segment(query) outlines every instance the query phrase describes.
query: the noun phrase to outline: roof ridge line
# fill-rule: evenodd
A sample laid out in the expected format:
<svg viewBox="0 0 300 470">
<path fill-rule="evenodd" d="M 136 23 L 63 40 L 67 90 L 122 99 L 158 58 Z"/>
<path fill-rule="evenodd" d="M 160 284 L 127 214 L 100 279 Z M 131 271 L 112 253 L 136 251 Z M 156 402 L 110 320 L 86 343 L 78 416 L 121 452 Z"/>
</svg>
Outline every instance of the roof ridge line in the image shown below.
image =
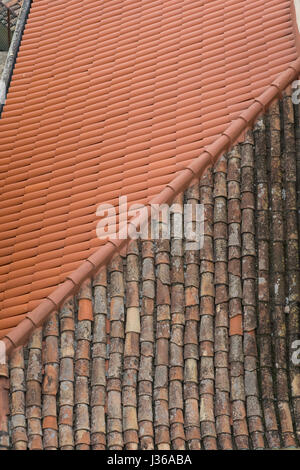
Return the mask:
<svg viewBox="0 0 300 470">
<path fill-rule="evenodd" d="M 266 89 L 248 108 L 241 113 L 213 143 L 204 148 L 203 152 L 175 177 L 157 196 L 153 197 L 147 205 L 147 211 L 143 211 L 144 217 L 133 217 L 128 223 L 126 229 L 129 234 L 131 225 L 137 230 L 150 216 L 150 205 L 166 203 L 170 204 L 177 194 L 185 190 L 193 180 L 202 176 L 207 167 L 215 165 L 221 155 L 231 149 L 243 133 L 254 124 L 258 118 L 270 105 L 273 101 L 280 97 L 282 93 L 300 73 L 300 57 L 290 64 L 286 71 L 282 72 Z M 67 276 L 65 280 L 31 312 L 27 314 L 23 320 L 1 339 L 5 344 L 7 356 L 16 348 L 26 343 L 34 329 L 42 325 L 51 313 L 58 310 L 65 300 L 75 293 L 80 287 L 83 282 L 104 267 L 114 255 L 126 246 L 131 239 L 130 234 L 126 237 L 108 241 L 84 261 L 74 272 Z"/>
</svg>

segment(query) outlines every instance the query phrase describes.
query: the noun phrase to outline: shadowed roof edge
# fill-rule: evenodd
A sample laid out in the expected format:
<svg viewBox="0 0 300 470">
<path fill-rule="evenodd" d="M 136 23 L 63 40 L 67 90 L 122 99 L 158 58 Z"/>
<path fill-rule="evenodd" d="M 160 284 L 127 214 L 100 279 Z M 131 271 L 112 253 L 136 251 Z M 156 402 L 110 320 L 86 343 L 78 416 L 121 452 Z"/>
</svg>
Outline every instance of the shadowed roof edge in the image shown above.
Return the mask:
<svg viewBox="0 0 300 470">
<path fill-rule="evenodd" d="M 183 170 L 155 197 L 147 204 L 147 220 L 150 215 L 150 204 L 171 203 L 175 196 L 186 189 L 193 180 L 202 176 L 207 167 L 215 164 L 223 153 L 231 149 L 245 131 L 252 126 L 257 119 L 281 94 L 300 74 L 300 58 L 298 58 L 268 86 L 264 92 L 245 110 L 228 127 L 213 143 L 206 147 L 199 157 Z M 30 313 L 2 339 L 6 347 L 7 357 L 17 347 L 24 344 L 36 327 L 41 326 L 52 312 L 58 310 L 65 300 L 78 290 L 83 282 L 94 274 L 102 267 L 106 265 L 111 258 L 128 244 L 130 237 L 124 239 L 110 240 L 82 263 L 73 273 L 48 296 Z M 129 221 L 127 229 L 132 225 L 136 228 L 140 227 L 144 221 L 136 217 Z"/>
</svg>

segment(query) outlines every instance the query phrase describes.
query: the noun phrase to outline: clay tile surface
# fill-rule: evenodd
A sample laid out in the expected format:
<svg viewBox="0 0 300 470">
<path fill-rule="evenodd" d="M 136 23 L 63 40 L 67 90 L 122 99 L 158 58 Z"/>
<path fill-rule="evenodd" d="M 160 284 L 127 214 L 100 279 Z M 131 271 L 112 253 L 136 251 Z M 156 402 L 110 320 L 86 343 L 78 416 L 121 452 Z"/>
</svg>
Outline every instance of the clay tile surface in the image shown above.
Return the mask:
<svg viewBox="0 0 300 470">
<path fill-rule="evenodd" d="M 16 1 L 10 7 L 10 22 L 11 30 L 14 30 L 16 24 L 22 1 Z M 0 2 L 0 23 L 7 27 L 8 23 L 7 22 L 8 18 L 7 11 L 7 6 L 3 6 L 6 4 L 4 2 Z"/>
<path fill-rule="evenodd" d="M 23 36 L 0 125 L 1 140 L 0 215 L 2 230 L 0 237 L 0 337 L 8 333 L 45 297 L 101 245 L 94 232 L 97 223 L 96 208 L 101 203 L 115 204 L 119 195 L 127 195 L 131 202 L 144 202 L 156 195 L 171 181 L 179 170 L 185 167 L 222 133 L 297 56 L 290 0 L 258 0 L 251 2 L 232 0 L 193 1 L 169 0 L 157 1 L 117 0 L 109 2 L 69 0 L 68 16 L 63 1 L 33 0 Z M 209 287 L 211 271 L 203 271 L 202 292 L 209 297 L 218 294 Z M 195 286 L 187 286 L 184 299 L 190 309 L 196 301 Z M 233 198 L 229 205 L 232 224 L 240 223 L 237 203 Z M 167 437 L 166 422 L 158 424 L 157 438 L 163 446 Z M 159 295 L 164 309 L 169 303 L 168 285 L 163 283 Z M 85 298 L 81 300 L 80 314 L 87 322 L 90 317 L 90 308 Z M 79 444 L 87 447 L 86 429 L 78 427 Z M 241 332 L 240 320 L 232 319 L 230 327 L 232 332 Z M 232 289 L 236 291 L 234 257 L 230 274 Z M 135 428 L 129 428 L 128 437 L 133 446 L 136 441 Z M 135 331 L 131 333 L 129 350 L 134 349 Z M 251 262 L 245 259 L 244 268 L 247 273 L 251 271 Z M 197 442 L 197 433 L 191 423 L 191 432 Z M 218 275 L 222 275 L 223 266 L 219 264 Z M 223 251 L 219 240 L 215 249 Z M 160 343 L 163 350 L 165 338 L 161 338 Z M 40 445 L 35 436 L 33 446 Z M 246 231 L 244 238 L 252 238 Z"/>
<path fill-rule="evenodd" d="M 244 140 L 222 156 L 215 168 L 210 168 L 184 192 L 175 197 L 179 213 L 185 204 L 203 203 L 205 216 L 203 247 L 198 249 L 185 250 L 186 238 L 132 241 L 123 255 L 116 255 L 109 264 L 83 283 L 75 296 L 70 296 L 59 310 L 51 314 L 43 327 L 36 328 L 27 345 L 14 350 L 7 367 L 0 369 L 0 418 L 0 449 L 92 450 L 176 450 L 283 449 L 300 448 L 300 367 L 288 358 L 295 340 L 299 339 L 300 274 L 299 251 L 299 202 L 300 164 L 299 105 L 294 106 L 288 89 L 245 135 Z M 171 234 L 177 220 L 172 217 Z"/>
</svg>

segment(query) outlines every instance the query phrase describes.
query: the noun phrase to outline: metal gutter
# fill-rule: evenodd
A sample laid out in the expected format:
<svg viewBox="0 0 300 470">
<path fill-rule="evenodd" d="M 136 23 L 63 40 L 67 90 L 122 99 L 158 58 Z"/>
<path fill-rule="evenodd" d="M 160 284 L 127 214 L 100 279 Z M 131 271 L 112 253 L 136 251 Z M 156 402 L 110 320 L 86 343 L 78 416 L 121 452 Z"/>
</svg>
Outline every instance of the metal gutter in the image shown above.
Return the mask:
<svg viewBox="0 0 300 470">
<path fill-rule="evenodd" d="M 15 29 L 9 49 L 4 67 L 0 81 L 0 118 L 5 102 L 7 93 L 10 83 L 14 68 L 22 37 L 25 26 L 30 8 L 31 4 L 31 0 L 23 0 L 23 1 Z"/>
</svg>

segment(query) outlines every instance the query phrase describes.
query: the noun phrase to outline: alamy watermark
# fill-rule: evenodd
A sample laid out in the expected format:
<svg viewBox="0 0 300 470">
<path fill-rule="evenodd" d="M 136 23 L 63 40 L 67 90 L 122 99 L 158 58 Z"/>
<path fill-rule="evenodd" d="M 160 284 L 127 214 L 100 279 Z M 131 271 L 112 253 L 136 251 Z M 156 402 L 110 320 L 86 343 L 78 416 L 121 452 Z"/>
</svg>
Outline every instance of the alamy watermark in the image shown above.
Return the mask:
<svg viewBox="0 0 300 470">
<path fill-rule="evenodd" d="M 300 104 L 300 80 L 295 80 L 292 84 L 292 89 L 294 90 L 292 94 L 292 101 L 294 105 Z"/>
<path fill-rule="evenodd" d="M 97 238 L 105 240 L 110 239 L 125 239 L 129 238 L 135 240 L 139 238 L 145 240 L 149 238 L 153 240 L 164 239 L 184 239 L 185 243 L 184 250 L 198 250 L 203 247 L 204 233 L 204 208 L 203 204 L 184 204 L 183 206 L 175 203 L 171 205 L 165 204 L 151 204 L 150 208 L 141 204 L 133 204 L 129 206 L 126 196 L 120 196 L 117 209 L 114 205 L 108 204 L 99 205 L 96 212 L 96 216 L 101 218 L 96 227 Z M 138 223 L 138 228 L 129 223 L 133 216 Z"/>
</svg>

